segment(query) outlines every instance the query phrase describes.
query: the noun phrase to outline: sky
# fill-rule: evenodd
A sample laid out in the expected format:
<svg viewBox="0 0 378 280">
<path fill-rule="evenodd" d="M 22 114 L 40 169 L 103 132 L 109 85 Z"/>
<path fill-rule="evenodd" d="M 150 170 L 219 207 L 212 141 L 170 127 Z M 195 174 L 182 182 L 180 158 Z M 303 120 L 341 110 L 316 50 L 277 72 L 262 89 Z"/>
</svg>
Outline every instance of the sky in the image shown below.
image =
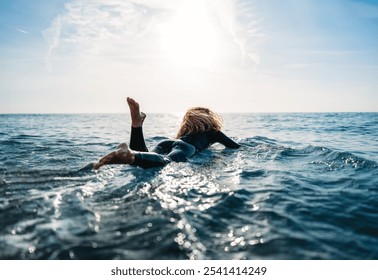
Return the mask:
<svg viewBox="0 0 378 280">
<path fill-rule="evenodd" d="M 219 112 L 335 112 L 378 111 L 378 0 L 151 0 L 55 0 L 0 0 L 0 114 L 17 113 L 127 113 L 126 96 L 135 97 L 144 112 L 181 112 L 192 106 L 207 106 Z"/>
</svg>

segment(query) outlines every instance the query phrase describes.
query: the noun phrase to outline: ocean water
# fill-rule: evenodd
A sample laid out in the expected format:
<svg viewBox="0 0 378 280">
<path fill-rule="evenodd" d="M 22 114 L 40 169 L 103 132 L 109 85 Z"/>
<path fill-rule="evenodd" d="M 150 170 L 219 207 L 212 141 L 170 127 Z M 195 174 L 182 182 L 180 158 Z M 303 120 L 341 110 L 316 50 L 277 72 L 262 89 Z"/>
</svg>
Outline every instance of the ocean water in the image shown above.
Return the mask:
<svg viewBox="0 0 378 280">
<path fill-rule="evenodd" d="M 123 165 L 106 166 L 98 171 L 82 168 L 112 150 L 121 142 L 128 142 L 130 122 L 129 115 L 0 115 L 0 259 L 378 259 L 378 113 L 343 113 L 299 114 L 224 114 L 224 132 L 243 145 L 239 150 L 225 149 L 218 143 L 184 163 L 173 163 L 164 167 L 145 170 L 138 167 Z M 165 138 L 174 136 L 181 118 L 175 114 L 149 114 L 143 126 L 148 147 Z"/>
</svg>

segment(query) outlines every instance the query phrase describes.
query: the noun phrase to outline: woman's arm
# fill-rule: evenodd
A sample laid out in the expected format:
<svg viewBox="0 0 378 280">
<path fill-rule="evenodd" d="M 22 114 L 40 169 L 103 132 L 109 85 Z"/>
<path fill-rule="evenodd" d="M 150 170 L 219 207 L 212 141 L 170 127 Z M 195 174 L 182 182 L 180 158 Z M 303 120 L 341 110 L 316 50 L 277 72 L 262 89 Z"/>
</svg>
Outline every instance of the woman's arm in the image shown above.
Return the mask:
<svg viewBox="0 0 378 280">
<path fill-rule="evenodd" d="M 217 131 L 214 136 L 214 141 L 219 143 L 223 145 L 228 148 L 239 148 L 240 146 L 241 145 L 237 143 L 228 137 L 223 133 L 221 131 Z"/>
</svg>

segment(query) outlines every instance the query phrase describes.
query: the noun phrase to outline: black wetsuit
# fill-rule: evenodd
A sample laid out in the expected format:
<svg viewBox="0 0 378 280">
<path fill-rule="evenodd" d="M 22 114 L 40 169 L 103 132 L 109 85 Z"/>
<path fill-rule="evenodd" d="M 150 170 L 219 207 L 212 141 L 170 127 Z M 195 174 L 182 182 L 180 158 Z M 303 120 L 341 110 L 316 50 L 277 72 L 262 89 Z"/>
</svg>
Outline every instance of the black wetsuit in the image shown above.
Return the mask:
<svg viewBox="0 0 378 280">
<path fill-rule="evenodd" d="M 185 135 L 175 140 L 164 140 L 157 144 L 150 153 L 148 150 L 144 140 L 142 128 L 131 128 L 130 148 L 135 151 L 135 160 L 133 164 L 145 168 L 163 166 L 172 161 L 179 162 L 183 162 L 194 155 L 195 153 L 207 148 L 211 145 L 217 142 L 229 148 L 240 148 L 239 144 L 235 142 L 220 131 L 213 130 L 205 132 Z"/>
</svg>

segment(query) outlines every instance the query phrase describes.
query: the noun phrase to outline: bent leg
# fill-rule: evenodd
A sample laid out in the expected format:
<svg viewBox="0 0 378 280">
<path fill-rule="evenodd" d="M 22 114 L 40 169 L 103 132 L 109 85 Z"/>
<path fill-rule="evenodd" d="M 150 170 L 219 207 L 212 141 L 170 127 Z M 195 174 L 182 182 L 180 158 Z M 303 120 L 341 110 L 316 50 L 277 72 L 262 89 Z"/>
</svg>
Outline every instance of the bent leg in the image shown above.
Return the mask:
<svg viewBox="0 0 378 280">
<path fill-rule="evenodd" d="M 94 169 L 98 169 L 104 165 L 113 164 L 129 164 L 139 166 L 143 168 L 150 168 L 155 167 L 164 166 L 172 161 L 179 162 L 183 162 L 195 154 L 196 150 L 194 146 L 184 142 L 180 140 L 176 141 L 173 141 L 173 144 L 167 141 L 163 146 L 160 146 L 161 149 L 166 148 L 171 144 L 172 150 L 167 156 L 163 156 L 157 153 L 153 152 L 135 152 L 130 149 L 125 142 L 119 145 L 117 150 L 110 153 L 100 159 L 99 162 L 94 165 Z M 165 144 L 167 147 L 164 147 Z"/>
<path fill-rule="evenodd" d="M 130 111 L 131 120 L 132 124 L 132 127 L 141 127 L 146 117 L 146 114 L 140 111 L 139 103 L 134 100 L 133 98 L 127 97 L 127 101 Z"/>
<path fill-rule="evenodd" d="M 128 96 L 127 101 L 130 111 L 131 120 L 132 124 L 131 125 L 130 146 L 131 149 L 136 151 L 147 152 L 148 150 L 146 146 L 143 134 L 142 126 L 144 121 L 146 117 L 146 114 L 140 111 L 139 104 L 138 102 L 137 102 L 133 99 L 129 97 Z"/>
</svg>

